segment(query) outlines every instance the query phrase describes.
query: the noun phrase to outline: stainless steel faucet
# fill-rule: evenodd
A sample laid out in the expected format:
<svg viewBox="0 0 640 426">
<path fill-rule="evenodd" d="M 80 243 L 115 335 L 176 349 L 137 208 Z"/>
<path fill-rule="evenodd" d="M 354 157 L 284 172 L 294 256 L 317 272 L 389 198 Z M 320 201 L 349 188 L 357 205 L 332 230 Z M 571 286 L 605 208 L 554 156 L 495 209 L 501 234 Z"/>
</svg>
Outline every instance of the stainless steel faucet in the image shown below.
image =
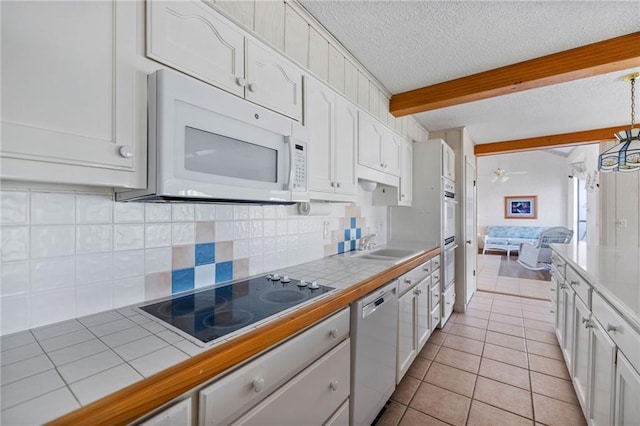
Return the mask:
<svg viewBox="0 0 640 426">
<path fill-rule="evenodd" d="M 370 234 L 362 237 L 360 238 L 359 243 L 358 250 L 365 250 L 373 248 L 376 244 L 375 238 L 377 234 L 373 233 L 375 234 Z"/>
</svg>

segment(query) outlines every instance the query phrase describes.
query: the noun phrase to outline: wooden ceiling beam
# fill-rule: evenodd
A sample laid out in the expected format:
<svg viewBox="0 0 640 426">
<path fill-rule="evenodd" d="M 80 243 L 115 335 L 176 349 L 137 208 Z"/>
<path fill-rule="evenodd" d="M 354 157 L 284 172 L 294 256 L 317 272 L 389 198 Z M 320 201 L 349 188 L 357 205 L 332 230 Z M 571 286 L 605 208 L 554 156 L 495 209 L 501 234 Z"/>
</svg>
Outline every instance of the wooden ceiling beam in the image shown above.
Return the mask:
<svg viewBox="0 0 640 426">
<path fill-rule="evenodd" d="M 390 113 L 398 117 L 513 93 L 520 91 L 552 85 L 640 66 L 640 31 L 622 36 L 537 58 L 406 92 L 393 95 L 390 100 Z"/>
<path fill-rule="evenodd" d="M 480 144 L 474 146 L 474 153 L 477 157 L 499 154 L 510 153 L 565 146 L 579 145 L 609 141 L 615 139 L 614 134 L 619 131 L 624 129 L 628 129 L 630 125 L 620 125 L 620 126 L 567 133 L 543 136 L 523 139 Z"/>
</svg>

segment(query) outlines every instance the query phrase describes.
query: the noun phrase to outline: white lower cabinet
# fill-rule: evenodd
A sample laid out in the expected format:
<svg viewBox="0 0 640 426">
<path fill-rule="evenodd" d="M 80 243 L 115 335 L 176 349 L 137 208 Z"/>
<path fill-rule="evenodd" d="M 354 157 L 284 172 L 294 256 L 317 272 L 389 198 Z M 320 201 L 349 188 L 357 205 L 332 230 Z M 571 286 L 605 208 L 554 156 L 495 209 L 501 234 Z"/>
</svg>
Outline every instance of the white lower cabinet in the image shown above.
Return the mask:
<svg viewBox="0 0 640 426">
<path fill-rule="evenodd" d="M 589 385 L 589 413 L 587 417 L 588 423 L 592 426 L 605 426 L 613 424 L 616 364 L 616 348 L 615 344 L 609 337 L 598 321 L 591 321 L 590 336 L 590 348 L 589 352 L 590 364 L 589 372 L 590 376 Z"/>
<path fill-rule="evenodd" d="M 561 347 L 569 372 L 572 372 L 573 356 L 574 318 L 575 294 L 570 285 L 562 284 L 561 289 L 563 295 L 561 299 L 563 304 L 560 308 L 560 314 L 563 318 L 562 323 L 562 328 L 559 332 L 562 337 L 561 341 L 562 341 Z"/>
<path fill-rule="evenodd" d="M 325 426 L 349 426 L 349 414 L 350 404 L 348 398 L 343 404 L 331 417 L 325 424 Z"/>
<path fill-rule="evenodd" d="M 584 414 L 587 418 L 588 408 L 589 374 L 590 342 L 590 333 L 589 328 L 594 326 L 590 318 L 591 314 L 589 309 L 580 299 L 576 297 L 573 315 L 573 321 L 575 326 L 573 334 L 574 338 L 573 359 L 572 363 L 573 367 L 572 375 L 577 397 L 582 408 Z"/>
<path fill-rule="evenodd" d="M 146 426 L 163 426 L 186 425 L 192 425 L 192 402 L 191 398 L 188 398 L 171 406 L 171 407 L 165 409 L 159 413 L 139 424 L 141 425 Z"/>
<path fill-rule="evenodd" d="M 410 290 L 398 298 L 399 308 L 398 339 L 398 353 L 397 364 L 396 383 L 399 383 L 406 372 L 417 355 L 417 330 L 416 326 L 417 310 L 417 296 Z"/>
<path fill-rule="evenodd" d="M 310 423 L 323 423 L 338 409 L 349 396 L 350 383 L 349 308 L 347 308 L 269 351 L 199 391 L 199 425 L 230 424 L 242 418 L 242 422 L 256 423 L 258 418 L 265 425 L 262 415 L 255 417 L 259 411 L 267 418 L 273 418 L 272 424 L 307 424 L 310 417 L 316 408 L 324 418 L 320 421 Z M 295 403 L 282 408 L 283 394 L 289 395 L 285 399 L 295 398 Z M 313 388 L 314 382 L 323 383 L 317 388 Z M 279 409 L 270 409 L 272 403 Z M 297 411 L 304 404 L 304 410 Z"/>
<path fill-rule="evenodd" d="M 418 284 L 415 288 L 416 293 L 417 311 L 417 349 L 418 353 L 426 343 L 431 334 L 430 321 L 430 295 L 431 279 L 427 278 Z"/>
<path fill-rule="evenodd" d="M 319 425 L 324 423 L 331 417 L 334 412 L 349 396 L 350 348 L 350 339 L 347 339 L 297 376 L 279 389 L 246 414 L 237 420 L 234 424 L 261 425 L 291 425 L 312 424 Z"/>
<path fill-rule="evenodd" d="M 640 375 L 622 353 L 618 350 L 618 358 L 615 381 L 616 381 L 615 403 L 614 424 L 617 426 L 634 426 L 640 424 L 640 405 L 639 401 L 640 391 Z"/>
</svg>

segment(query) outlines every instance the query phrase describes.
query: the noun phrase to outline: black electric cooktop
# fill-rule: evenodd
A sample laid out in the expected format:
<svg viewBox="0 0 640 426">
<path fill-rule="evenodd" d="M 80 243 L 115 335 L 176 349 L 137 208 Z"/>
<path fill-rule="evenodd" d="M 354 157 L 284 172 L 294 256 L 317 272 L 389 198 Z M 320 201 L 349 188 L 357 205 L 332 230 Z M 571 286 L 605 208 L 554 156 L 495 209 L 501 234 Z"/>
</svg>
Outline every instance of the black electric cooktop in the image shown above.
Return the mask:
<svg viewBox="0 0 640 426">
<path fill-rule="evenodd" d="M 205 343 L 216 339 L 268 317 L 333 290 L 333 288 L 278 276 L 267 275 L 193 293 L 140 307 L 144 311 Z"/>
</svg>

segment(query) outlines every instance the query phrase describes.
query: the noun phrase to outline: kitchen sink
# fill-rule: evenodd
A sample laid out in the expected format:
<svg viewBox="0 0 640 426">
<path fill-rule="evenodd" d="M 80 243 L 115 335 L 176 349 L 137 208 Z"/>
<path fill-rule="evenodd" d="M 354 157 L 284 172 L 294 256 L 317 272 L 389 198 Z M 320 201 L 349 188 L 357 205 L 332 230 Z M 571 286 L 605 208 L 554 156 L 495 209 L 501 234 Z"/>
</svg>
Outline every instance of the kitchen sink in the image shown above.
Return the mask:
<svg viewBox="0 0 640 426">
<path fill-rule="evenodd" d="M 386 248 L 381 248 L 368 251 L 362 251 L 352 252 L 349 257 L 363 259 L 375 260 L 398 264 L 414 256 L 423 252 L 422 250 L 417 250 L 398 248 L 392 248 L 388 247 Z"/>
</svg>

